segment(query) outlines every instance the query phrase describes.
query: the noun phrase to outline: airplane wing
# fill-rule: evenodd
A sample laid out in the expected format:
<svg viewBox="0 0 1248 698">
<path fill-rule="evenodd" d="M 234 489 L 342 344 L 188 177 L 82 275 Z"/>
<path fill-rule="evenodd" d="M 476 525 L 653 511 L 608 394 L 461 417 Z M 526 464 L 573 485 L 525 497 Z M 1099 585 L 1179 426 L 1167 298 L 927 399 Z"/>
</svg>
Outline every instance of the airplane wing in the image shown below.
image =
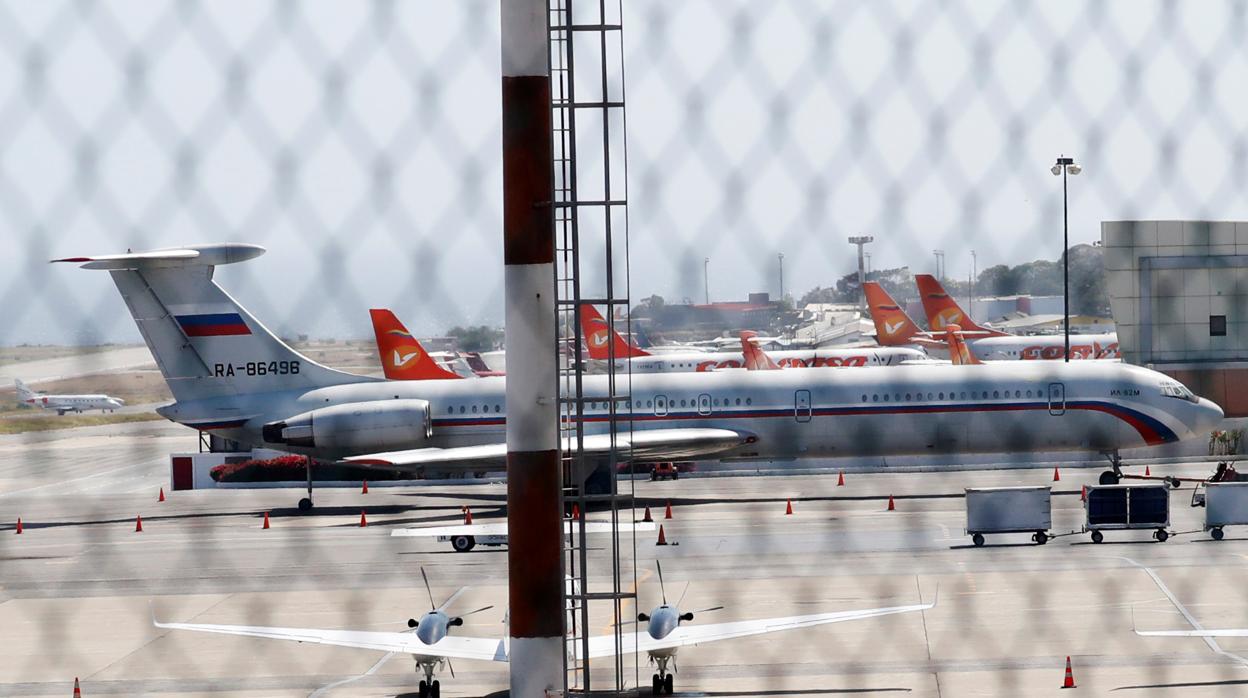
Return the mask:
<svg viewBox="0 0 1248 698">
<path fill-rule="evenodd" d="M 672 428 L 637 431 L 616 436 L 616 450 L 626 454 L 631 447 L 632 461 L 677 460 L 710 456 L 757 440 L 753 434 L 726 429 L 710 428 Z M 429 448 L 387 452 L 348 457 L 343 460 L 351 464 L 385 469 L 410 470 L 437 467 L 450 469 L 489 466 L 501 467 L 505 464 L 506 444 L 499 443 L 449 448 Z M 606 434 L 595 434 L 584 437 L 584 447 L 588 454 L 605 455 L 611 451 L 610 437 Z M 576 445 L 575 440 L 564 439 L 564 452 L 574 452 Z"/>
<path fill-rule="evenodd" d="M 411 632 L 365 631 L 201 624 L 159 622 L 153 614 L 153 625 L 158 628 L 292 641 L 302 643 L 317 644 L 449 658 L 507 662 L 507 652 L 502 639 L 478 638 L 448 635 L 433 645 L 427 645 Z"/>
<path fill-rule="evenodd" d="M 1197 630 L 1161 631 L 1135 631 L 1137 635 L 1153 637 L 1248 637 L 1248 628 L 1241 628 L 1237 629 Z"/>
<path fill-rule="evenodd" d="M 665 637 L 656 640 L 644 632 L 624 634 L 622 638 L 624 653 L 653 651 L 821 625 L 931 609 L 937 604 L 935 600 L 931 603 L 914 605 L 776 618 L 751 620 L 701 625 L 681 625 Z M 616 651 L 614 634 L 589 638 L 589 658 L 613 655 Z"/>
<path fill-rule="evenodd" d="M 391 533 L 392 537 L 447 537 L 465 535 L 480 536 L 507 535 L 508 529 L 506 522 L 394 529 Z M 632 529 L 638 532 L 646 532 L 655 530 L 656 526 L 653 522 L 639 522 L 633 523 L 621 521 L 618 528 L 622 532 Z M 586 521 L 585 526 L 586 534 L 609 533 L 611 529 L 610 521 Z M 572 521 L 565 521 L 565 533 L 574 530 Z"/>
</svg>

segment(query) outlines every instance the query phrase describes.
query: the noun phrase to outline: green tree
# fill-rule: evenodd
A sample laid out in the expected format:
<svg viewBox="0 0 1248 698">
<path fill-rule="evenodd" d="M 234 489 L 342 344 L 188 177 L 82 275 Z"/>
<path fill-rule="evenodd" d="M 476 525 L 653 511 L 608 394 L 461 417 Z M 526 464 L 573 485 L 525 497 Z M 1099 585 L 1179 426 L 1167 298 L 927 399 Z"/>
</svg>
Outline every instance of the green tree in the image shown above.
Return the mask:
<svg viewBox="0 0 1248 698">
<path fill-rule="evenodd" d="M 467 327 L 455 326 L 449 330 L 448 335 L 456 339 L 456 343 L 461 350 L 478 352 L 491 351 L 498 348 L 501 344 L 503 337 L 503 330 L 484 325 Z"/>
</svg>

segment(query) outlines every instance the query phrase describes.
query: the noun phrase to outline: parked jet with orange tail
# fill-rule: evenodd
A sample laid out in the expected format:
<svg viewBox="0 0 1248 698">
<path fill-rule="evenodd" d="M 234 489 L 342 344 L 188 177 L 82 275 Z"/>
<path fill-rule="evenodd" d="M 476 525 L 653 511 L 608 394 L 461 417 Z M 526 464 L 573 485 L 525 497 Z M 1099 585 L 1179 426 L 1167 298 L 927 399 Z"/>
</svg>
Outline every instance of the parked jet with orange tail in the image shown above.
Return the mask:
<svg viewBox="0 0 1248 698">
<path fill-rule="evenodd" d="M 582 330 L 590 360 L 607 361 L 611 356 L 607 347 L 612 346 L 617 371 L 629 370 L 633 373 L 699 372 L 746 367 L 746 356 L 741 352 L 700 352 L 652 354 L 625 341 L 592 306 L 584 305 L 581 309 Z M 898 365 L 906 361 L 926 359 L 922 351 L 912 348 L 877 346 L 774 351 L 771 356 L 781 368 L 829 367 L 857 367 Z"/>
<path fill-rule="evenodd" d="M 942 331 L 947 325 L 956 324 L 962 328 L 962 335 L 967 341 L 971 351 L 977 358 L 985 360 L 1059 360 L 1063 358 L 1065 339 L 1063 335 L 1044 335 L 1028 336 L 1012 335 L 981 326 L 974 322 L 947 292 L 934 276 L 919 273 L 915 278 L 930 328 L 935 332 Z M 1116 333 L 1098 334 L 1070 334 L 1070 359 L 1120 359 L 1118 340 Z"/>
<path fill-rule="evenodd" d="M 942 349 L 947 348 L 942 339 L 920 328 L 878 282 L 868 281 L 863 284 L 864 293 L 876 331 L 876 342 L 884 347 L 919 346 Z"/>
<path fill-rule="evenodd" d="M 464 377 L 441 366 L 420 344 L 389 309 L 369 309 L 378 349 L 385 377 L 391 380 L 424 380 L 459 379 Z"/>
</svg>

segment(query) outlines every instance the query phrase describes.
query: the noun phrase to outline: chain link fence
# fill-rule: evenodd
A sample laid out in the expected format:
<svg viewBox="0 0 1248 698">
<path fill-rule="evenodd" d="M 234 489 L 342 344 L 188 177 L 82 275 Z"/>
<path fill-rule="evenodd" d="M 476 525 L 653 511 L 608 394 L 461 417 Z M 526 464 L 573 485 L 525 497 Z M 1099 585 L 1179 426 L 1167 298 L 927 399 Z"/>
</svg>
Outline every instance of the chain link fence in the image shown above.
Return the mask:
<svg viewBox="0 0 1248 698">
<path fill-rule="evenodd" d="M 1071 242 L 1092 243 L 1106 218 L 1248 218 L 1247 179 L 1248 2 L 667 2 L 625 2 L 632 296 L 741 301 L 756 290 L 798 297 L 855 269 L 851 235 L 870 234 L 873 266 L 930 271 L 941 249 L 952 277 L 964 277 L 974 249 L 980 267 L 1060 258 L 1062 196 L 1049 168 L 1058 154 L 1074 155 L 1085 169 L 1070 188 Z M 221 285 L 281 336 L 341 340 L 369 337 L 368 307 L 392 307 L 418 337 L 502 320 L 499 36 L 497 2 L 38 2 L 0 1 L 0 236 L 0 345 L 135 343 L 140 337 L 107 276 L 47 265 L 49 258 L 227 240 L 266 245 L 266 257 L 217 271 Z M 925 621 L 845 627 L 831 656 L 759 640 L 714 661 L 704 649 L 686 675 L 747 691 L 894 690 L 917 685 L 932 695 L 978 676 L 988 693 L 1020 695 L 1053 676 L 1052 657 L 1083 653 L 1113 687 L 1176 683 L 1187 665 L 1214 665 L 1212 690 L 1234 691 L 1234 655 L 1139 643 L 1130 630 L 1140 603 L 1152 628 L 1180 622 L 1136 564 L 1160 568 L 1173 597 L 1213 605 L 1201 551 L 1125 553 L 1088 586 L 1079 560 L 1023 548 L 970 559 L 955 544 L 959 492 L 981 475 L 918 475 L 898 501 L 911 511 L 866 533 L 838 519 L 882 510 L 894 481 L 877 482 L 850 496 L 827 476 L 797 487 L 783 480 L 763 496 L 742 477 L 680 494 L 693 533 L 666 569 L 669 594 L 689 581 L 698 606 L 726 605 L 723 621 L 764 606 L 778 615 L 926 601 L 941 585 L 941 607 Z M 165 476 L 165 453 L 191 441 L 169 425 L 141 425 L 85 466 L 80 446 L 51 432 L 6 442 L 8 482 L 43 468 L 38 492 L 16 485 L 0 496 L 5 521 L 46 506 L 41 529 L 69 551 L 61 567 L 5 540 L 0 615 L 22 630 L 29 649 L 12 659 L 14 695 L 37 695 L 80 667 L 97 667 L 100 689 L 115 694 L 199 691 L 302 695 L 372 670 L 373 655 L 339 668 L 325 649 L 224 641 L 205 653 L 197 637 L 174 636 L 106 661 L 78 634 L 116 623 L 119 648 L 147 631 L 147 597 L 163 597 L 175 615 L 259 625 L 388 629 L 424 607 L 415 569 L 430 567 L 439 601 L 464 582 L 496 591 L 506 578 L 497 556 L 462 565 L 433 553 L 410 554 L 351 534 L 360 502 L 337 492 L 317 511 L 343 519 L 315 534 L 289 532 L 257 563 L 232 520 L 257 513 L 259 496 L 216 496 L 147 518 L 149 528 L 189 526 L 194 534 L 159 552 L 124 552 L 134 503 Z M 498 512 L 502 490 L 392 492 L 368 513 L 390 525 L 459 521 L 465 499 Z M 83 467 L 122 472 L 122 485 L 74 484 L 72 502 L 33 505 L 55 478 L 81 479 Z M 795 537 L 776 527 L 785 498 L 826 518 L 839 539 L 811 526 Z M 415 683 L 408 667 L 388 666 L 339 692 L 401 692 Z M 504 674 L 489 669 L 463 693 L 501 689 Z M 1018 476 L 982 476 L 992 483 L 1048 483 L 1033 470 Z M 475 634 L 503 633 L 496 616 L 469 624 Z M 656 602 L 652 577 L 644 573 L 639 609 Z M 210 611 L 230 593 L 243 599 L 218 617 Z M 1115 631 L 1071 642 L 1090 623 Z M 1065 589 L 1093 606 L 1071 613 Z M 1079 491 L 1053 482 L 1068 506 Z M 659 512 L 666 498 L 652 489 L 646 502 Z M 484 591 L 464 608 L 498 601 Z M 636 564 L 653 567 L 647 544 Z"/>
</svg>

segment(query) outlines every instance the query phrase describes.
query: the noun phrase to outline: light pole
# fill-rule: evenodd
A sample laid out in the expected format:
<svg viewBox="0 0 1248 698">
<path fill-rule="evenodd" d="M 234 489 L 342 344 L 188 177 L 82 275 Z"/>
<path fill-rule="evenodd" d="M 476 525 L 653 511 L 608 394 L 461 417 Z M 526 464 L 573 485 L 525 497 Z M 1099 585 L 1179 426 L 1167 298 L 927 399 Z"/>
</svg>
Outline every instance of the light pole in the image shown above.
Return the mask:
<svg viewBox="0 0 1248 698">
<path fill-rule="evenodd" d="M 779 271 L 779 299 L 782 303 L 784 300 L 784 284 L 783 267 L 784 253 L 778 253 Z"/>
<path fill-rule="evenodd" d="M 710 304 L 709 297 L 709 256 L 704 259 L 704 294 L 705 302 L 708 306 Z"/>
<path fill-rule="evenodd" d="M 865 312 L 865 293 L 863 285 L 865 280 L 864 261 L 864 246 L 869 243 L 873 242 L 873 236 L 849 236 L 848 242 L 857 246 L 859 297 L 860 311 Z"/>
<path fill-rule="evenodd" d="M 936 259 L 936 276 L 937 280 L 943 282 L 944 252 L 943 250 L 933 250 L 933 253 Z"/>
<path fill-rule="evenodd" d="M 1064 315 L 1064 360 L 1069 363 L 1070 339 L 1069 281 L 1068 209 L 1067 176 L 1078 175 L 1081 171 L 1081 167 L 1074 162 L 1073 158 L 1062 155 L 1058 157 L 1055 164 L 1050 170 L 1054 176 L 1062 176 L 1063 192 L 1063 253 Z"/>
<path fill-rule="evenodd" d="M 969 252 L 972 258 L 971 271 L 971 275 L 968 292 L 969 296 L 968 307 L 969 305 L 968 313 L 970 317 L 974 317 L 974 307 L 973 305 L 977 289 L 977 258 L 976 253 L 973 249 Z"/>
</svg>

